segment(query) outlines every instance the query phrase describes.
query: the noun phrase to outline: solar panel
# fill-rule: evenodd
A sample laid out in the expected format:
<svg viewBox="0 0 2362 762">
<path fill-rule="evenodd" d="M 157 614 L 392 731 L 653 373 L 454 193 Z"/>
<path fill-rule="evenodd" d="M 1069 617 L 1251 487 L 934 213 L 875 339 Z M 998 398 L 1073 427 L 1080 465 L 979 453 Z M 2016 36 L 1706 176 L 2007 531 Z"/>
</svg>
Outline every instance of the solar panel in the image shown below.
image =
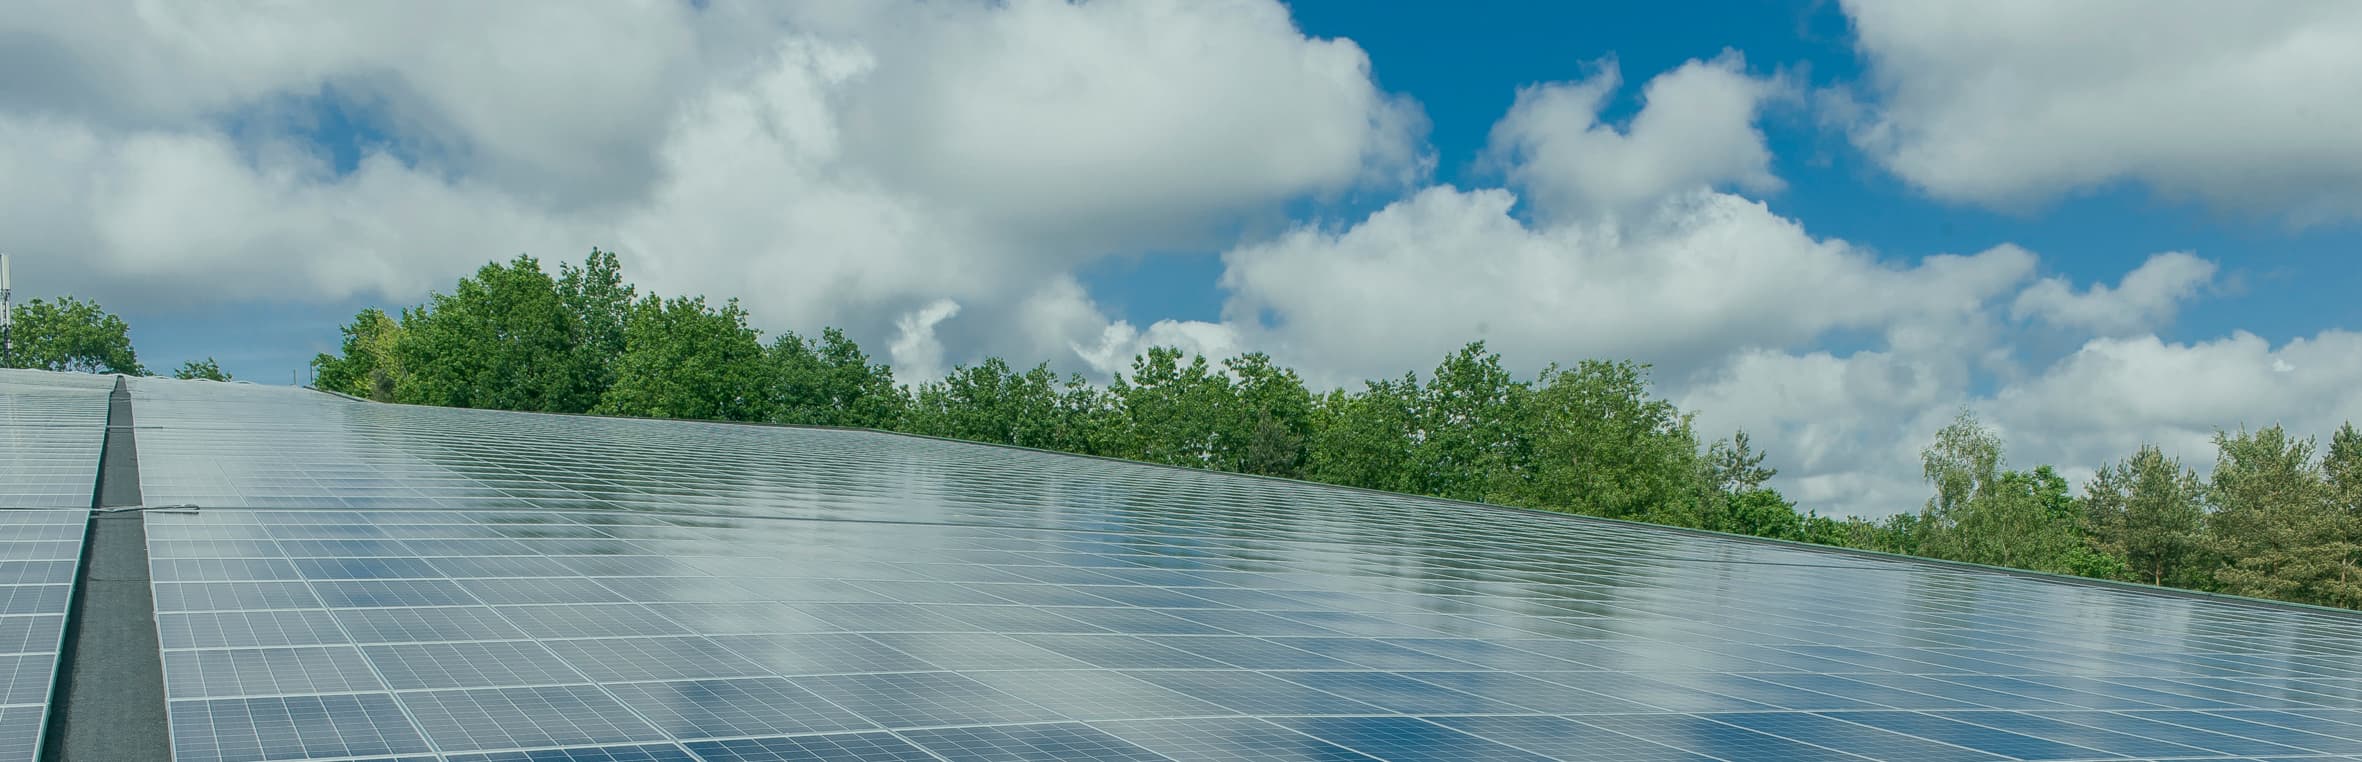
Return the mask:
<svg viewBox="0 0 2362 762">
<path fill-rule="evenodd" d="M 290 389 L 138 379 L 142 487 L 151 503 L 197 503 L 202 511 L 147 516 L 175 757 L 208 760 L 440 757 L 447 760 L 1138 759 L 2036 759 L 2306 757 L 2362 752 L 2362 620 L 2330 612 L 2218 601 L 1360 491 L 874 433 L 469 411 L 358 403 Z"/>
<path fill-rule="evenodd" d="M 31 760 L 38 754 L 85 532 L 105 434 L 112 378 L 0 369 L 0 760 Z"/>
</svg>

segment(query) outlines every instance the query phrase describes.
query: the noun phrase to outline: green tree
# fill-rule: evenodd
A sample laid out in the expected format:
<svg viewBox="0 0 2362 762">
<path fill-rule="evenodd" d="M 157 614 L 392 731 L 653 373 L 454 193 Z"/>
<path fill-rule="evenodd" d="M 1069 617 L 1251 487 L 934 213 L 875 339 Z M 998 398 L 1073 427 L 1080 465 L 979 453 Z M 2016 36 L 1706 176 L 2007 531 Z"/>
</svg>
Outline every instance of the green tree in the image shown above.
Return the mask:
<svg viewBox="0 0 2362 762">
<path fill-rule="evenodd" d="M 1735 432 L 1730 439 L 1718 441 L 1709 447 L 1706 457 L 1710 483 L 1717 489 L 1733 495 L 1760 490 L 1778 473 L 1776 469 L 1763 465 L 1767 455 L 1753 449 L 1748 435 L 1744 430 Z"/>
<path fill-rule="evenodd" d="M 230 381 L 232 377 L 221 370 L 217 362 L 211 356 L 201 360 L 187 361 L 174 372 L 174 378 L 185 380 L 195 380 Z"/>
<path fill-rule="evenodd" d="M 1572 369 L 1547 368 L 1525 406 L 1522 432 L 1532 451 L 1532 466 L 1500 492 L 1500 497 L 1511 504 L 1693 527 L 1705 526 L 1702 508 L 1706 489 L 1698 446 L 1689 419 L 1669 402 L 1649 396 L 1646 365 L 1629 362 L 1583 361 Z"/>
<path fill-rule="evenodd" d="M 785 423 L 890 429 L 900 424 L 907 400 L 895 383 L 890 367 L 872 361 L 853 340 L 836 328 L 825 328 L 818 341 L 788 333 L 776 340 L 766 353 L 777 385 L 773 421 Z"/>
<path fill-rule="evenodd" d="M 1772 489 L 1758 488 L 1727 495 L 1717 502 L 1722 509 L 1705 528 L 1728 532 L 1778 539 L 1806 541 L 1817 541 L 1831 534 L 1830 529 L 1812 524 L 1806 516 L 1797 512 L 1794 504 Z"/>
<path fill-rule="evenodd" d="M 1919 546 L 1927 555 L 1955 560 L 2060 573 L 2076 572 L 2082 545 L 2074 506 L 2065 482 L 2046 466 L 2030 473 L 2005 470 L 2000 438 L 1964 409 L 1922 454 L 1924 476 L 1937 490 L 1921 514 Z"/>
<path fill-rule="evenodd" d="M 1264 353 L 1248 353 L 1226 360 L 1223 365 L 1234 378 L 1235 399 L 1240 409 L 1237 418 L 1247 430 L 1229 439 L 1229 459 L 1234 469 L 1248 473 L 1287 477 L 1302 477 L 1313 427 L 1314 398 L 1295 371 L 1277 365 Z"/>
<path fill-rule="evenodd" d="M 1399 492 L 1415 492 L 1422 484 L 1416 477 L 1416 414 L 1420 385 L 1408 373 L 1402 379 L 1369 381 L 1359 394 L 1336 389 L 1321 398 L 1312 413 L 1312 433 L 1307 450 L 1306 474 L 1312 479 L 1328 483 Z"/>
<path fill-rule="evenodd" d="M 700 297 L 659 298 L 651 295 L 635 305 L 625 325 L 625 350 L 615 363 L 615 380 L 594 411 L 602 414 L 664 418 L 745 421 L 761 420 L 768 410 L 767 397 L 772 384 L 759 333 L 747 325 L 745 313 L 734 299 L 715 311 Z"/>
<path fill-rule="evenodd" d="M 2203 565 L 2205 546 L 2204 486 L 2197 474 L 2152 445 L 2145 445 L 2129 459 L 2101 468 L 2085 487 L 2084 507 L 2094 550 L 2121 559 L 2130 579 L 2151 584 L 2196 587 L 2208 583 Z"/>
<path fill-rule="evenodd" d="M 2342 486 L 2333 484 L 2324 473 L 2352 473 L 2360 446 L 2347 427 L 2332 441 L 2336 463 L 2332 469 L 2314 464 L 2315 441 L 2291 436 L 2277 424 L 2255 432 L 2217 433 L 2218 458 L 2209 490 L 2215 509 L 2208 522 L 2211 547 L 2227 561 L 2215 574 L 2225 592 L 2315 604 L 2354 607 L 2362 606 L 2362 575 L 2355 570 L 2362 561 L 2362 527 L 2356 526 L 2355 513 L 2336 503 Z"/>
<path fill-rule="evenodd" d="M 427 307 L 404 311 L 396 353 L 401 371 L 394 394 L 398 401 L 447 406 L 553 412 L 587 412 L 599 401 L 594 385 L 601 373 L 585 361 L 582 318 L 566 306 L 556 283 L 532 257 L 522 255 L 507 264 L 488 263 L 472 277 L 462 279 L 452 294 L 435 294 Z"/>
<path fill-rule="evenodd" d="M 373 307 L 362 309 L 351 322 L 342 327 L 343 341 L 340 355 L 319 354 L 311 362 L 315 375 L 314 385 L 318 388 L 383 402 L 397 401 L 395 395 L 401 376 L 399 355 L 396 349 L 402 335 L 402 324 Z"/>
<path fill-rule="evenodd" d="M 138 361 L 128 334 L 128 323 L 95 303 L 68 296 L 50 302 L 37 298 L 13 308 L 11 367 L 70 372 L 146 375 L 146 370 Z"/>
<path fill-rule="evenodd" d="M 1521 434 L 1523 404 L 1530 388 L 1514 379 L 1502 364 L 1500 356 L 1478 341 L 1466 345 L 1439 364 L 1418 398 L 1416 445 L 1419 491 L 1452 499 L 1481 500 L 1498 489 L 1500 482 L 1516 478 L 1528 457 Z"/>
<path fill-rule="evenodd" d="M 1203 356 L 1192 356 L 1184 363 L 1182 351 L 1169 347 L 1153 347 L 1133 360 L 1130 375 L 1116 374 L 1108 388 L 1123 415 L 1125 457 L 1156 463 L 1236 471 L 1232 452 L 1247 443 L 1249 427 L 1228 376 L 1214 369 Z"/>
<path fill-rule="evenodd" d="M 1062 381 L 1044 363 L 1020 374 L 999 358 L 989 358 L 974 366 L 956 366 L 945 379 L 920 386 L 914 392 L 904 427 L 911 433 L 1087 454 L 1113 454 L 1116 448 L 1113 433 L 1116 411 L 1108 396 L 1075 375 Z"/>
<path fill-rule="evenodd" d="M 556 285 L 560 303 L 572 314 L 578 327 L 575 366 L 590 374 L 584 381 L 584 394 L 589 398 L 598 399 L 614 381 L 614 365 L 625 350 L 625 329 L 636 302 L 636 287 L 623 281 L 619 260 L 615 253 L 594 248 L 579 268 L 562 262 Z"/>
</svg>

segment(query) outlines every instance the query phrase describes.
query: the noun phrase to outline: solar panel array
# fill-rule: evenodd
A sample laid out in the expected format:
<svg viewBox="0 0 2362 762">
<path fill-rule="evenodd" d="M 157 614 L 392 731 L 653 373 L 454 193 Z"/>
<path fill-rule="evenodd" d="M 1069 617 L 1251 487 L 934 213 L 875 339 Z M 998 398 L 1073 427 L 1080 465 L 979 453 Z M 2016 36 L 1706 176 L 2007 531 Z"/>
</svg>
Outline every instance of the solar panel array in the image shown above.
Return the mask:
<svg viewBox="0 0 2362 762">
<path fill-rule="evenodd" d="M 2362 753 L 2362 619 L 2323 611 L 2244 605 L 1406 497 L 873 433 L 463 411 L 356 403 L 301 391 L 141 379 L 133 384 L 148 502 L 199 504 L 197 514 L 150 513 L 147 524 L 175 757 L 186 760 L 337 759 L 545 760 L 1304 759 L 2300 759 Z"/>
<path fill-rule="evenodd" d="M 32 760 L 38 754 L 87 520 L 104 438 L 111 378 L 0 369 L 0 760 Z"/>
</svg>

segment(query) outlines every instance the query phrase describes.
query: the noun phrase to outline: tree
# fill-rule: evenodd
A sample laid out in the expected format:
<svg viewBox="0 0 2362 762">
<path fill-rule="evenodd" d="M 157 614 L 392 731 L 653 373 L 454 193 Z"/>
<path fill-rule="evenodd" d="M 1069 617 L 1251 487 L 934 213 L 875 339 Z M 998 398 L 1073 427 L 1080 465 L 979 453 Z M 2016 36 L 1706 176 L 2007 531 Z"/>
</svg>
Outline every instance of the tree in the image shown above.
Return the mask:
<svg viewBox="0 0 2362 762">
<path fill-rule="evenodd" d="M 775 341 L 766 354 L 776 384 L 772 420 L 783 423 L 891 429 L 899 424 L 907 401 L 895 384 L 891 368 L 871 361 L 858 345 L 837 328 L 826 328 L 817 342 L 788 332 Z"/>
<path fill-rule="evenodd" d="M 216 361 L 210 357 L 200 360 L 186 362 L 173 373 L 175 378 L 185 380 L 195 380 L 230 381 L 232 377 L 221 370 Z"/>
<path fill-rule="evenodd" d="M 1440 363 L 1417 399 L 1417 468 L 1422 492 L 1454 499 L 1482 500 L 1523 467 L 1526 456 L 1520 434 L 1522 402 L 1530 389 L 1514 379 L 1502 364 L 1499 354 L 1488 352 L 1483 341 L 1469 343 Z"/>
<path fill-rule="evenodd" d="M 1307 458 L 1307 450 L 1313 427 L 1313 397 L 1295 371 L 1275 365 L 1265 353 L 1248 353 L 1224 361 L 1225 369 L 1236 379 L 1234 389 L 1245 431 L 1228 443 L 1231 466 L 1242 472 L 1283 477 L 1301 477 Z"/>
<path fill-rule="evenodd" d="M 1408 374 L 1398 380 L 1369 381 L 1358 395 L 1337 389 L 1322 397 L 1312 411 L 1312 433 L 1307 450 L 1306 474 L 1312 479 L 1328 483 L 1399 492 L 1415 492 L 1421 484 L 1415 473 L 1416 413 L 1419 388 L 1416 378 Z"/>
<path fill-rule="evenodd" d="M 1549 368 L 1543 372 L 1524 409 L 1521 435 L 1532 451 L 1531 468 L 1514 479 L 1498 494 L 1512 504 L 1693 527 L 1705 526 L 1702 501 L 1707 490 L 1697 444 L 1689 419 L 1668 401 L 1649 396 L 1645 365 L 1629 362 L 1582 361 L 1574 369 Z"/>
<path fill-rule="evenodd" d="M 506 265 L 488 263 L 472 277 L 462 279 L 452 294 L 433 294 L 429 306 L 403 312 L 401 338 L 395 349 L 400 369 L 395 396 L 401 402 L 463 407 L 553 412 L 587 412 L 600 400 L 595 387 L 601 371 L 588 361 L 582 345 L 585 330 L 581 317 L 567 306 L 557 284 L 532 257 L 521 255 Z"/>
<path fill-rule="evenodd" d="M 2062 573 L 2075 572 L 2082 561 L 2076 554 L 2081 545 L 2074 505 L 2064 480 L 2046 465 L 2030 473 L 2005 470 L 2001 439 L 1964 408 L 1952 423 L 1939 431 L 1936 442 L 1922 452 L 1924 477 L 1936 488 L 1919 521 L 1920 547 L 1927 555 L 1962 561 Z"/>
<path fill-rule="evenodd" d="M 1827 529 L 1810 524 L 1807 516 L 1797 513 L 1794 504 L 1772 489 L 1756 488 L 1728 495 L 1720 501 L 1721 511 L 1705 528 L 1715 530 L 1777 539 L 1815 541 L 1808 529 L 1820 529 L 1825 536 Z"/>
<path fill-rule="evenodd" d="M 2218 458 L 2209 491 L 2216 507 L 2208 522 L 2211 549 L 2221 554 L 2227 563 L 2215 572 L 2225 592 L 2315 604 L 2353 607 L 2362 606 L 2362 532 L 2350 507 L 2337 504 L 2345 485 L 2333 484 L 2324 474 L 2351 474 L 2362 454 L 2362 445 L 2346 426 L 2333 441 L 2333 463 L 2314 464 L 2315 441 L 2293 437 L 2276 424 L 2255 432 L 2217 433 Z"/>
<path fill-rule="evenodd" d="M 911 433 L 1087 454 L 1113 454 L 1115 447 L 1112 431 L 1117 413 L 1108 396 L 1074 375 L 1063 382 L 1043 364 L 1020 374 L 999 358 L 989 358 L 974 366 L 956 366 L 945 379 L 923 385 L 914 392 L 905 426 Z"/>
<path fill-rule="evenodd" d="M 315 371 L 315 387 L 383 402 L 393 402 L 401 378 L 400 359 L 396 349 L 402 335 L 402 324 L 374 307 L 361 310 L 351 322 L 342 327 L 343 343 L 340 355 L 319 354 L 310 362 Z"/>
<path fill-rule="evenodd" d="M 613 365 L 625 350 L 625 328 L 635 305 L 636 287 L 623 281 L 617 254 L 594 247 L 579 268 L 561 262 L 556 285 L 560 303 L 572 314 L 579 327 L 576 366 L 591 374 L 585 381 L 584 394 L 593 399 L 601 396 L 613 382 L 615 371 Z"/>
<path fill-rule="evenodd" d="M 139 363 L 128 334 L 128 324 L 96 303 L 65 296 L 53 302 L 37 298 L 13 308 L 11 367 L 67 372 L 145 375 L 147 370 Z"/>
<path fill-rule="evenodd" d="M 1735 432 L 1730 439 L 1719 441 L 1709 447 L 1706 457 L 1710 482 L 1716 489 L 1735 495 L 1762 489 L 1778 473 L 1776 469 L 1763 465 L 1767 454 L 1753 450 L 1748 434 L 1744 430 Z"/>
<path fill-rule="evenodd" d="M 1249 419 L 1243 415 L 1229 377 L 1215 370 L 1202 355 L 1193 355 L 1184 363 L 1180 349 L 1155 346 L 1133 359 L 1131 375 L 1115 374 L 1108 391 L 1116 401 L 1124 424 L 1124 457 L 1156 463 L 1236 471 L 1233 451 L 1243 446 L 1248 438 Z"/>
<path fill-rule="evenodd" d="M 768 412 L 767 395 L 772 383 L 759 334 L 747 324 L 745 313 L 733 299 L 720 310 L 709 308 L 702 297 L 661 299 L 651 295 L 635 305 L 625 326 L 624 353 L 614 362 L 615 380 L 594 411 L 601 414 L 680 419 L 758 421 Z"/>
<path fill-rule="evenodd" d="M 2131 458 L 2102 468 L 2086 485 L 2084 504 L 2092 545 L 2096 551 L 2122 560 L 2132 579 L 2150 584 L 2194 587 L 2207 583 L 2201 564 L 2205 547 L 2204 485 L 2196 474 L 2152 445 L 2145 445 Z"/>
</svg>

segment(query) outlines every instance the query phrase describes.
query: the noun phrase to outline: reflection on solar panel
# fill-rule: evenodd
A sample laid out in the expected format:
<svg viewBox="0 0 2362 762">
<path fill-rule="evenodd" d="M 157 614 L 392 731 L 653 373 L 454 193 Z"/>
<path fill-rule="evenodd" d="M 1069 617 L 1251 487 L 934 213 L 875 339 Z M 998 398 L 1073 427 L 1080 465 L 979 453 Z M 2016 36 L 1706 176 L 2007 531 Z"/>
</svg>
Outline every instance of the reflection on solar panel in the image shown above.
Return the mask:
<svg viewBox="0 0 2362 762">
<path fill-rule="evenodd" d="M 0 760 L 31 760 L 38 754 L 65 623 L 104 440 L 111 378 L 103 377 L 0 370 Z"/>
<path fill-rule="evenodd" d="M 2362 753 L 2362 620 L 2325 612 L 2221 602 L 1355 491 L 870 433 L 476 412 L 357 403 L 291 390 L 139 379 L 133 384 L 149 503 L 200 503 L 201 513 L 148 516 L 175 756 L 189 760 L 404 758 L 437 754 L 448 760 L 1157 759 L 2044 759 L 2308 757 Z"/>
</svg>

